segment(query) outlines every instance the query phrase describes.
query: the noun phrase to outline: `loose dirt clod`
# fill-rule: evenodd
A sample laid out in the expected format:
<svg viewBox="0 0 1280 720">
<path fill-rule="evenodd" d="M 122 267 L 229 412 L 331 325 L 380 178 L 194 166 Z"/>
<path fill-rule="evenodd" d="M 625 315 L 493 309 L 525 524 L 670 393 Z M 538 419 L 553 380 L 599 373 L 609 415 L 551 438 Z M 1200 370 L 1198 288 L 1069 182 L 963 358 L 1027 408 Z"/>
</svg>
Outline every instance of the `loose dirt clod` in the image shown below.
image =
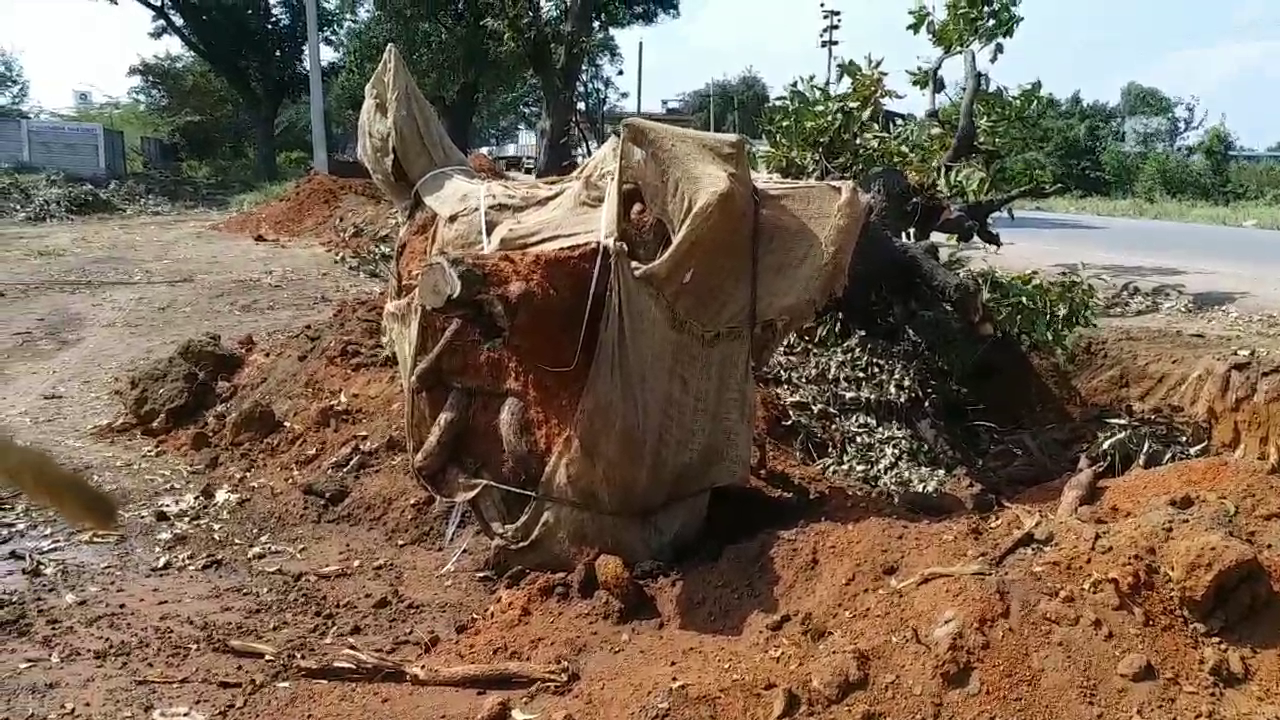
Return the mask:
<svg viewBox="0 0 1280 720">
<path fill-rule="evenodd" d="M 475 720 L 509 720 L 512 707 L 510 701 L 506 697 L 496 696 L 492 696 L 485 700 L 480 711 L 476 716 Z"/>
<path fill-rule="evenodd" d="M 1140 653 L 1131 653 L 1122 658 L 1116 666 L 1116 674 L 1121 677 L 1132 682 L 1141 682 L 1153 678 L 1155 673 L 1154 668 L 1148 658 Z"/>
<path fill-rule="evenodd" d="M 1184 607 L 1189 614 L 1216 630 L 1247 619 L 1250 614 L 1275 596 L 1269 578 L 1256 553 L 1248 544 L 1234 538 L 1216 534 L 1196 534 L 1174 541 L 1161 551 L 1161 561 L 1173 578 Z"/>
<path fill-rule="evenodd" d="M 209 334 L 183 341 L 172 354 L 152 361 L 128 376 L 123 387 L 115 391 L 125 407 L 124 428 L 141 428 L 147 432 L 161 434 L 190 423 L 218 403 L 217 384 L 233 375 L 243 366 L 244 356 L 222 343 L 220 336 Z"/>
</svg>

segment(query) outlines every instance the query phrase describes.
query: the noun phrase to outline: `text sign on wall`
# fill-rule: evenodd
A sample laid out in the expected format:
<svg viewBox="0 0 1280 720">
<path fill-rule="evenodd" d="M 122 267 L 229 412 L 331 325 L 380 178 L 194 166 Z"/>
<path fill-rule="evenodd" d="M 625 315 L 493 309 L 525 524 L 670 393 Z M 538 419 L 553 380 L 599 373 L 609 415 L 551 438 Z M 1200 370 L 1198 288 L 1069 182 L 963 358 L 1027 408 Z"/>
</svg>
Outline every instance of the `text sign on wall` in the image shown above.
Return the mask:
<svg viewBox="0 0 1280 720">
<path fill-rule="evenodd" d="M 100 131 L 100 126 L 96 124 L 66 123 L 62 123 L 45 121 L 28 121 L 27 126 L 29 131 L 43 131 L 76 134 L 97 135 Z"/>
</svg>

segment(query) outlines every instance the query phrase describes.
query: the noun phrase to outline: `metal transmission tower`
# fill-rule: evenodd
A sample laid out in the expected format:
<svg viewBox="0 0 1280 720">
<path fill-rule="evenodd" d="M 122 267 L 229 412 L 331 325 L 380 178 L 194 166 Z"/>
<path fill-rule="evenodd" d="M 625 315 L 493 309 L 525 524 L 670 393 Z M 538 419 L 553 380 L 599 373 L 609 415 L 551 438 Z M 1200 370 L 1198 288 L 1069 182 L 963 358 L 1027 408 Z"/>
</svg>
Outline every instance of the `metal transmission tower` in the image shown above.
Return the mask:
<svg viewBox="0 0 1280 720">
<path fill-rule="evenodd" d="M 830 90 L 833 69 L 834 55 L 834 47 L 840 43 L 835 38 L 835 32 L 841 28 L 840 19 L 842 11 L 826 7 L 826 2 L 820 3 L 822 17 L 825 23 L 821 34 L 820 47 L 827 49 L 827 64 L 826 87 Z"/>
</svg>

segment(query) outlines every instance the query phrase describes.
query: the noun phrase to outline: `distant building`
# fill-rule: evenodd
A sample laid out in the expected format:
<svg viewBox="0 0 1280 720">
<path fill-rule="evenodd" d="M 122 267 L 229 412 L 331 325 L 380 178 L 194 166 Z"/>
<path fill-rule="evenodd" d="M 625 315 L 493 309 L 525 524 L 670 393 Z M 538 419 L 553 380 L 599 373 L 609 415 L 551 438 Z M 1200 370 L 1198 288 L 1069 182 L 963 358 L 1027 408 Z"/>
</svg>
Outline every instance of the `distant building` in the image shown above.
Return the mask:
<svg viewBox="0 0 1280 720">
<path fill-rule="evenodd" d="M 1268 151 L 1262 151 L 1242 150 L 1240 151 L 1233 151 L 1228 153 L 1232 159 L 1241 162 L 1248 163 L 1269 164 L 1280 163 L 1280 152 Z"/>
</svg>

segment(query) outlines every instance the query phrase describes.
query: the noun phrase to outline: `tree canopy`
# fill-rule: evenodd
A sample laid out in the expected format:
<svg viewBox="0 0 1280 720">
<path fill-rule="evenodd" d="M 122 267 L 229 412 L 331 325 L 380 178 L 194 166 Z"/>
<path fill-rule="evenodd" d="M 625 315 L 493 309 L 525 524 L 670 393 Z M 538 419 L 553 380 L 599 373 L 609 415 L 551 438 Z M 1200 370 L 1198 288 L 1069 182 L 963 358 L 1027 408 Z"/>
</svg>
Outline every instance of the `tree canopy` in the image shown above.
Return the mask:
<svg viewBox="0 0 1280 720">
<path fill-rule="evenodd" d="M 696 128 L 741 134 L 751 138 L 761 137 L 760 120 L 771 100 L 768 86 L 761 75 L 749 66 L 734 78 L 712 81 L 700 88 L 684 93 L 680 98 L 682 111 L 694 117 Z M 712 98 L 714 94 L 715 124 L 713 129 L 711 122 Z"/>
<path fill-rule="evenodd" d="M 250 3 L 219 0 L 133 0 L 153 14 L 152 38 L 173 37 L 198 58 L 234 92 L 252 125 L 257 173 L 262 179 L 274 179 L 278 173 L 276 153 L 276 121 L 283 105 L 289 100 L 303 95 L 307 88 L 306 50 L 307 40 L 304 0 L 265 0 Z M 339 15 L 330 1 L 318 0 L 321 32 L 329 40 L 338 25 Z M 115 5 L 120 0 L 107 0 Z"/>
<path fill-rule="evenodd" d="M 25 117 L 25 107 L 28 101 L 30 86 L 18 56 L 0 47 L 0 117 Z"/>
</svg>

